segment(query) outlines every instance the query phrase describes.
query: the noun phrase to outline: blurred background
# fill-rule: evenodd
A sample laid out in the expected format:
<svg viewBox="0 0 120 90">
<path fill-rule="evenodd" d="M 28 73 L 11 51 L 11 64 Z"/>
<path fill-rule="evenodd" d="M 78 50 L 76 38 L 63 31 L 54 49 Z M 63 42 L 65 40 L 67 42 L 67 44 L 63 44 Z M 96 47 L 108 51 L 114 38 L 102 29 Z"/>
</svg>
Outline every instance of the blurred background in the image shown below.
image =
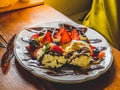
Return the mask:
<svg viewBox="0 0 120 90">
<path fill-rule="evenodd" d="M 90 9 L 91 8 L 92 0 L 44 0 L 45 2 L 46 3 L 53 7 L 64 14 L 65 15 L 67 16 L 78 23 L 80 23 L 84 20 L 83 19 Z"/>
</svg>

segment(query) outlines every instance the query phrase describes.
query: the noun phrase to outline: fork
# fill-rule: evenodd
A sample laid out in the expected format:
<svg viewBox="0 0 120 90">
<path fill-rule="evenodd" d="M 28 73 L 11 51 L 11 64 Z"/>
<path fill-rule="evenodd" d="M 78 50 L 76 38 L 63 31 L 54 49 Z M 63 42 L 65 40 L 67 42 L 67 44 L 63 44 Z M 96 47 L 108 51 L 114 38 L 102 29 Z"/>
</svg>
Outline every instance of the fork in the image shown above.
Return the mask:
<svg viewBox="0 0 120 90">
<path fill-rule="evenodd" d="M 10 40 L 8 43 L 6 42 L 7 46 L 6 47 L 6 51 L 3 55 L 1 59 L 1 64 L 2 72 L 6 74 L 8 70 L 8 66 L 9 68 L 10 62 L 11 60 L 14 55 L 13 48 L 14 50 L 14 40 L 16 36 L 16 33 Z M 7 41 L 5 39 L 3 40 Z"/>
<path fill-rule="evenodd" d="M 6 48 L 5 47 L 0 41 L 0 47 Z"/>
<path fill-rule="evenodd" d="M 7 44 L 7 42 L 2 35 L 0 31 L 0 37 L 2 40 L 3 42 L 4 40 L 4 45 L 2 42 L 0 42 L 0 47 L 6 48 L 6 45 L 5 44 Z"/>
</svg>

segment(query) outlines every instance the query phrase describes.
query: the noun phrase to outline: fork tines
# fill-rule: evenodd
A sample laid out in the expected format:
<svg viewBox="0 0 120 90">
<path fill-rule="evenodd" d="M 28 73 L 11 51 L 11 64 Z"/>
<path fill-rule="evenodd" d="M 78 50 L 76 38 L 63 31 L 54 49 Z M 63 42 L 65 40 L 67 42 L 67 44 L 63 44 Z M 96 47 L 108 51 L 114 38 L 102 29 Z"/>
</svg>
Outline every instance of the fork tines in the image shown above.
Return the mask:
<svg viewBox="0 0 120 90">
<path fill-rule="evenodd" d="M 7 42 L 4 37 L 0 34 L 0 40 L 3 42 L 0 42 L 0 47 L 6 48 L 5 47 L 7 46 Z"/>
</svg>

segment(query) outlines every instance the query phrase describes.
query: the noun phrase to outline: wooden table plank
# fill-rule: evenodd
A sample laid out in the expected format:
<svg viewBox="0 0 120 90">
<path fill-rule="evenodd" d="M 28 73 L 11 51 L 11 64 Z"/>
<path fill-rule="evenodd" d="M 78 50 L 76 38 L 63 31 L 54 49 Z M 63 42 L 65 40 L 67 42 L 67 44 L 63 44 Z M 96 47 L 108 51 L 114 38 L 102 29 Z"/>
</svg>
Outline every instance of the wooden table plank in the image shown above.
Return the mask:
<svg viewBox="0 0 120 90">
<path fill-rule="evenodd" d="M 8 11 L 20 9 L 29 7 L 43 4 L 44 2 L 44 0 L 31 0 L 28 2 L 19 2 L 21 1 L 14 3 L 16 4 L 13 4 L 9 6 L 2 8 L 0 8 L 0 13 L 7 12 Z"/>
<path fill-rule="evenodd" d="M 114 59 L 114 62 L 111 67 L 105 74 L 94 80 L 90 81 L 80 84 L 68 85 L 52 83 L 41 79 L 36 77 L 32 75 L 21 67 L 18 62 L 14 59 L 12 60 L 10 69 L 8 73 L 9 74 L 3 75 L 0 68 L 0 90 L 40 90 L 89 90 L 119 90 L 120 88 L 120 62 L 120 52 L 114 48 L 112 47 Z M 38 6 L 30 8 L 14 11 L 9 12 L 0 14 L 0 30 L 4 37 L 9 41 L 10 37 L 11 37 L 15 34 L 18 33 L 22 30 L 27 27 L 35 24 L 48 22 L 55 21 L 66 21 L 71 22 L 73 21 L 62 14 L 46 4 L 44 5 Z M 1 57 L 5 51 L 5 48 L 0 48 L 0 59 Z"/>
</svg>

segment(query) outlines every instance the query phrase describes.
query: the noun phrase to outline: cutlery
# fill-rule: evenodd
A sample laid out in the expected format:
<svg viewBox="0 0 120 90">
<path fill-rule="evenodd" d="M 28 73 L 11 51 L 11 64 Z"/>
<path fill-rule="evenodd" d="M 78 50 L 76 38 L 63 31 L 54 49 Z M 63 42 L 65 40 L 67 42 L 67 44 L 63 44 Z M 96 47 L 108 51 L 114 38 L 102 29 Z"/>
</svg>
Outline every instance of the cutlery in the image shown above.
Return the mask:
<svg viewBox="0 0 120 90">
<path fill-rule="evenodd" d="M 6 44 L 7 42 L 1 34 L 0 35 L 0 36 L 3 40 Z"/>
<path fill-rule="evenodd" d="M 0 47 L 6 48 L 5 47 L 0 41 Z"/>
<path fill-rule="evenodd" d="M 2 36 L 2 34 L 0 34 L 0 38 L 4 41 L 5 44 L 8 42 L 4 39 L 4 37 Z M 0 47 L 2 47 L 2 48 L 6 48 L 6 45 L 3 44 L 2 42 L 0 42 Z M 0 32 L 1 33 L 1 32 Z"/>
<path fill-rule="evenodd" d="M 9 68 L 10 64 L 10 62 L 12 58 L 14 55 L 13 48 L 14 50 L 14 40 L 16 36 L 15 34 L 10 40 L 7 44 L 6 42 L 7 45 L 6 50 L 1 59 L 1 68 L 3 73 L 6 74 Z M 4 40 L 6 41 L 5 38 Z"/>
</svg>

